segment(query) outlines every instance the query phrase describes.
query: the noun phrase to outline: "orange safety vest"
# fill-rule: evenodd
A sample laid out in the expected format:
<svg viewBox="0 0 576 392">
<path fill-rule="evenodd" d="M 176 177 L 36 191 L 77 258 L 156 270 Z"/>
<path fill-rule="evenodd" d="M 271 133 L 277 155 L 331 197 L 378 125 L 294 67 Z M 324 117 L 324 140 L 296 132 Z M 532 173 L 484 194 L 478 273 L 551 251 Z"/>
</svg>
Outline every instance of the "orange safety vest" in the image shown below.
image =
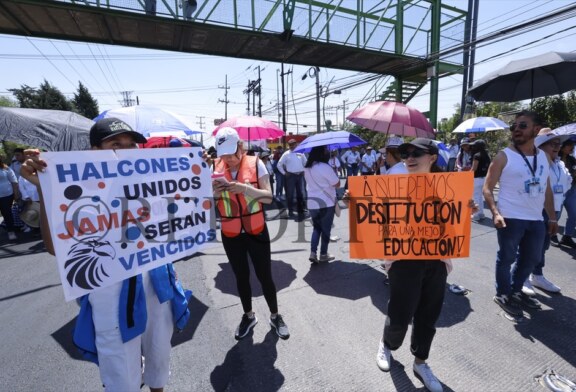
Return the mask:
<svg viewBox="0 0 576 392">
<path fill-rule="evenodd" d="M 255 235 L 259 234 L 264 230 L 265 224 L 265 217 L 261 203 L 254 199 L 243 194 L 234 194 L 224 191 L 217 203 L 217 207 L 221 217 L 221 226 L 223 235 L 227 237 L 236 237 L 244 230 L 247 234 Z M 253 187 L 258 188 L 258 157 L 253 156 L 243 155 L 237 175 L 236 181 L 240 183 L 250 183 Z M 227 181 L 234 181 L 227 165 L 220 158 L 215 165 L 215 172 L 224 173 Z"/>
</svg>

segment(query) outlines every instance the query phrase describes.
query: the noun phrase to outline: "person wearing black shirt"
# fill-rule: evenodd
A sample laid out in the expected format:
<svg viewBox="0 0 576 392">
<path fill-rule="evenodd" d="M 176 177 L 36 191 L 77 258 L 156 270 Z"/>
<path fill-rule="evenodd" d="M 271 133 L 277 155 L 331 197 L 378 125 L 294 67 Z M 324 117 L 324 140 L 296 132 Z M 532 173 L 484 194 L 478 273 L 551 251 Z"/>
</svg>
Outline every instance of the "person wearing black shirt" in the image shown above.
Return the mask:
<svg viewBox="0 0 576 392">
<path fill-rule="evenodd" d="M 489 155 L 486 149 L 487 147 L 486 143 L 483 139 L 478 139 L 471 144 L 472 160 L 472 170 L 474 173 L 474 201 L 479 207 L 478 212 L 472 215 L 473 220 L 479 221 L 485 218 L 484 211 L 484 200 L 482 191 L 488 169 L 491 162 Z"/>
</svg>

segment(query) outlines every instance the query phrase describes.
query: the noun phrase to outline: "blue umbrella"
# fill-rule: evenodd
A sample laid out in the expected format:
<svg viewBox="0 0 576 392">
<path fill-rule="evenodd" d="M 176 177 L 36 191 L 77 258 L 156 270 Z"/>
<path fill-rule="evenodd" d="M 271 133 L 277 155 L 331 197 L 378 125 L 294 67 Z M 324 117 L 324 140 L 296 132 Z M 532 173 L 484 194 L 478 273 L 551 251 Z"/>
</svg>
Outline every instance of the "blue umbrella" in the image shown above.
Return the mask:
<svg viewBox="0 0 576 392">
<path fill-rule="evenodd" d="M 560 127 L 553 130 L 552 129 L 552 133 L 559 136 L 563 136 L 567 135 L 572 136 L 576 136 L 576 123 L 572 123 L 570 124 L 564 125 Z"/>
<path fill-rule="evenodd" d="M 310 152 L 313 147 L 326 146 L 331 150 L 348 148 L 368 143 L 356 135 L 345 131 L 332 131 L 330 132 L 326 132 L 307 137 L 294 151 L 297 152 Z"/>
<path fill-rule="evenodd" d="M 478 117 L 469 119 L 463 122 L 451 132 L 456 133 L 480 133 L 499 130 L 509 129 L 509 125 L 503 121 L 497 118 L 489 117 Z"/>
<path fill-rule="evenodd" d="M 97 121 L 104 118 L 115 117 L 125 122 L 138 132 L 148 137 L 153 136 L 172 136 L 185 137 L 190 135 L 203 133 L 193 129 L 195 125 L 193 121 L 188 118 L 157 107 L 145 105 L 138 106 L 126 107 L 117 109 L 113 109 L 105 111 L 98 115 L 93 121 Z"/>
</svg>

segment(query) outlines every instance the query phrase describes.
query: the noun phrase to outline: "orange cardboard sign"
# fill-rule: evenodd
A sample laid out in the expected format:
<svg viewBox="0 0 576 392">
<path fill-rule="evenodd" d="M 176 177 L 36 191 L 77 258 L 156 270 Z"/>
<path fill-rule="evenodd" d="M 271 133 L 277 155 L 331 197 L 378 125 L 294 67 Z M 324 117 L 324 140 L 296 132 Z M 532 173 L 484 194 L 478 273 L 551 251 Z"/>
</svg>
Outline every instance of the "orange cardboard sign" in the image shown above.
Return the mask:
<svg viewBox="0 0 576 392">
<path fill-rule="evenodd" d="M 349 177 L 350 206 L 349 210 L 350 244 L 350 257 L 362 259 L 389 259 L 393 260 L 412 259 L 436 259 L 469 257 L 471 222 L 471 210 L 469 205 L 473 192 L 473 172 L 449 172 L 447 173 L 365 176 Z"/>
</svg>

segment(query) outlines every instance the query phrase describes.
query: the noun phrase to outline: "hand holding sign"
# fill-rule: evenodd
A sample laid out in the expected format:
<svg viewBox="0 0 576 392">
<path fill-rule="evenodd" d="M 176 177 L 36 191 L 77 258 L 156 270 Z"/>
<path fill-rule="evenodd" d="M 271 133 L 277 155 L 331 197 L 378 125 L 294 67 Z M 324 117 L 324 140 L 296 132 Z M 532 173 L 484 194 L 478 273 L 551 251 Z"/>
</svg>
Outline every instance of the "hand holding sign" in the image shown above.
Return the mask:
<svg viewBox="0 0 576 392">
<path fill-rule="evenodd" d="M 473 207 L 470 203 L 473 190 L 473 180 L 472 173 L 452 173 L 445 173 L 373 176 L 350 178 L 350 254 L 352 258 L 419 259 L 435 259 L 469 257 L 469 249 L 471 212 Z"/>
</svg>

